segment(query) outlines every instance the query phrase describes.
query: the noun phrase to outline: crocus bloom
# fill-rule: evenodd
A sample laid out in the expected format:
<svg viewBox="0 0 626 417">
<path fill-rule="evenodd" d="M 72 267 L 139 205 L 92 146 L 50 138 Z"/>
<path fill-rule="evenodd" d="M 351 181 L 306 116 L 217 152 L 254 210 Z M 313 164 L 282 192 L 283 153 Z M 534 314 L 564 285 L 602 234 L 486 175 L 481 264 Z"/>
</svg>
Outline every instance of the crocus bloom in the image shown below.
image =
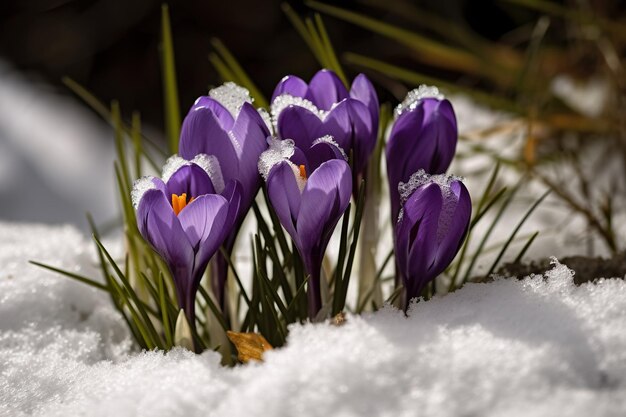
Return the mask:
<svg viewBox="0 0 626 417">
<path fill-rule="evenodd" d="M 402 209 L 395 231 L 395 249 L 396 265 L 406 291 L 406 301 L 419 296 L 426 284 L 436 278 L 451 262 L 462 245 L 468 230 L 471 213 L 471 201 L 468 191 L 460 179 L 452 176 L 440 175 L 431 176 L 421 170 L 410 177 L 408 183 L 401 183 L 399 189 L 403 203 Z"/>
<path fill-rule="evenodd" d="M 348 163 L 342 158 L 320 161 L 307 160 L 305 152 L 297 148 L 291 140 L 273 140 L 270 148 L 262 154 L 259 163 L 259 170 L 266 180 L 269 200 L 281 223 L 292 238 L 309 275 L 308 288 L 308 311 L 310 319 L 314 319 L 321 307 L 320 278 L 322 260 L 330 238 L 337 223 L 349 204 L 352 186 L 351 172 Z M 325 148 L 331 156 L 333 143 L 326 141 L 315 144 L 320 151 Z"/>
<path fill-rule="evenodd" d="M 355 175 L 363 175 L 369 158 L 375 147 L 379 120 L 379 107 L 377 95 L 372 85 L 365 75 L 361 74 L 355 78 L 349 92 L 335 73 L 329 70 L 318 71 L 308 84 L 298 77 L 291 75 L 284 77 L 274 90 L 271 107 L 272 119 L 277 135 L 282 139 L 293 139 L 297 147 L 307 150 L 315 140 L 329 134 L 347 154 L 352 153 L 354 159 L 353 164 Z"/>
<path fill-rule="evenodd" d="M 246 89 L 230 82 L 209 91 L 209 95 L 198 98 L 187 115 L 183 123 L 179 145 L 179 154 L 186 159 L 190 159 L 199 154 L 206 154 L 215 156 L 219 164 L 225 181 L 237 180 L 242 186 L 241 200 L 235 226 L 223 245 L 227 253 L 231 253 L 239 229 L 257 194 L 261 184 L 261 178 L 258 172 L 257 163 L 260 155 L 267 147 L 267 138 L 270 134 L 268 124 L 252 105 L 252 99 Z M 226 282 L 228 263 L 221 253 L 216 257 L 215 264 L 216 270 L 214 276 L 213 289 L 220 305 L 224 310 L 224 286 Z"/>
<path fill-rule="evenodd" d="M 133 188 L 132 199 L 137 212 L 137 221 L 139 231 L 166 263 L 174 280 L 179 305 L 184 311 L 192 327 L 195 320 L 195 299 L 199 284 L 210 259 L 222 244 L 233 228 L 241 200 L 241 185 L 235 181 L 224 182 L 215 158 L 202 154 L 197 156 L 191 161 L 187 161 L 177 156 L 170 158 L 164 168 L 162 179 L 151 177 L 144 177 L 136 181 Z"/>
<path fill-rule="evenodd" d="M 395 110 L 395 120 L 390 132 L 386 149 L 386 158 L 391 202 L 392 220 L 396 222 L 400 207 L 400 196 L 398 192 L 398 184 L 409 180 L 411 175 L 421 169 L 430 174 L 442 174 L 447 170 L 454 156 L 458 134 L 455 114 L 450 102 L 441 95 L 436 87 L 428 87 L 423 85 L 416 89 L 411 91 L 404 100 Z"/>
</svg>

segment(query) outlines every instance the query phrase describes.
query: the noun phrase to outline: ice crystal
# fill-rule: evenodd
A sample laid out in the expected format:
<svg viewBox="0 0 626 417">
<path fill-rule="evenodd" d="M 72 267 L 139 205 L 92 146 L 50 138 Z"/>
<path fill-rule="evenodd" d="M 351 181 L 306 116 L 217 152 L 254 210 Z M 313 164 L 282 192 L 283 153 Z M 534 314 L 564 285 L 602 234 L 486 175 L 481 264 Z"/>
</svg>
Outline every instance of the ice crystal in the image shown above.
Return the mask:
<svg viewBox="0 0 626 417">
<path fill-rule="evenodd" d="M 440 93 L 438 88 L 434 86 L 429 86 L 422 84 L 416 89 L 410 91 L 402 102 L 395 108 L 394 112 L 394 116 L 397 118 L 403 113 L 407 111 L 413 111 L 423 98 L 435 98 L 439 100 L 445 99 L 444 95 Z"/>
<path fill-rule="evenodd" d="M 280 140 L 273 137 L 269 139 L 269 148 L 261 154 L 258 163 L 258 168 L 260 173 L 265 180 L 267 180 L 270 171 L 273 166 L 282 161 L 288 160 L 294 154 L 295 148 L 294 141 L 290 139 Z"/>
<path fill-rule="evenodd" d="M 231 114 L 236 119 L 244 103 L 251 103 L 254 101 L 247 89 L 238 85 L 233 82 L 226 82 L 224 84 L 209 91 L 209 96 L 216 100 L 226 108 Z"/>
</svg>

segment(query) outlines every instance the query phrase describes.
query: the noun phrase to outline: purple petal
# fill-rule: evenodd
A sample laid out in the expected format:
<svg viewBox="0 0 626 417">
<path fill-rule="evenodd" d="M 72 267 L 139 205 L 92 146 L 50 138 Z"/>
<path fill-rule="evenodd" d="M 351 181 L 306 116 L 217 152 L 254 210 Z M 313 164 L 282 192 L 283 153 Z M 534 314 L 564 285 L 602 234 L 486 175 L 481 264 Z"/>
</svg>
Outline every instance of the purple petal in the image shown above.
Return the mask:
<svg viewBox="0 0 626 417">
<path fill-rule="evenodd" d="M 350 97 L 358 100 L 365 104 L 368 108 L 372 117 L 372 123 L 375 131 L 378 129 L 379 117 L 379 101 L 375 90 L 372 84 L 364 74 L 359 74 L 353 81 L 350 91 Z"/>
<path fill-rule="evenodd" d="M 424 118 L 424 114 L 423 109 L 416 109 L 416 110 L 402 114 L 395 122 L 391 131 L 386 148 L 386 156 L 388 177 L 391 200 L 392 218 L 396 220 L 400 207 L 400 198 L 397 188 L 399 183 L 408 181 L 411 174 L 421 169 L 425 169 L 424 164 L 427 168 L 435 148 L 435 143 L 431 141 L 418 140 L 418 136 L 422 126 Z"/>
<path fill-rule="evenodd" d="M 193 198 L 206 194 L 214 194 L 215 192 L 214 187 L 210 178 L 204 170 L 195 164 L 181 166 L 170 178 L 167 183 L 166 196 L 169 197 L 173 194 L 179 195 L 186 193 L 188 198 L 195 197 Z"/>
<path fill-rule="evenodd" d="M 299 240 L 296 230 L 296 220 L 300 211 L 300 206 L 302 197 L 291 165 L 285 161 L 277 164 L 271 169 L 267 179 L 267 188 L 269 200 L 281 223 L 297 244 Z"/>
<path fill-rule="evenodd" d="M 308 89 L 307 83 L 300 78 L 296 76 L 291 75 L 287 75 L 282 79 L 276 87 L 273 93 L 271 101 L 272 100 L 273 102 L 275 98 L 282 94 L 288 94 L 295 97 L 300 97 L 304 98 L 306 96 Z"/>
<path fill-rule="evenodd" d="M 430 183 L 417 189 L 405 203 L 403 215 L 396 228 L 396 261 L 403 279 L 409 300 L 418 296 L 424 285 L 434 277 L 429 271 L 436 255 L 436 243 L 437 231 L 442 205 L 442 196 L 440 187 L 436 184 Z"/>
<path fill-rule="evenodd" d="M 313 172 L 324 162 L 334 159 L 338 159 L 345 160 L 345 157 L 340 148 L 328 141 L 320 140 L 308 149 L 307 158 L 309 162 L 307 172 Z"/>
<path fill-rule="evenodd" d="M 312 172 L 312 170 L 309 165 L 308 159 L 304 152 L 298 147 L 294 147 L 294 153 L 289 159 L 293 164 L 297 166 L 304 165 L 306 170 L 306 172 Z"/>
<path fill-rule="evenodd" d="M 224 224 L 228 214 L 228 201 L 220 195 L 214 194 L 199 196 L 189 204 L 180 212 L 178 216 L 180 223 L 188 237 L 196 253 L 195 266 L 194 270 L 203 269 L 206 265 L 211 257 L 222 243 L 225 237 L 224 233 Z"/>
<path fill-rule="evenodd" d="M 218 101 L 208 96 L 202 96 L 197 99 L 192 107 L 191 106 L 190 112 L 199 108 L 206 108 L 210 110 L 214 113 L 222 128 L 227 131 L 231 130 L 234 123 L 233 117 L 229 111 Z"/>
<path fill-rule="evenodd" d="M 224 228 L 227 235 L 232 234 L 234 226 L 240 213 L 242 202 L 242 185 L 237 181 L 231 180 L 226 185 L 222 195 L 227 200 L 229 205 L 227 218 L 224 223 Z"/>
<path fill-rule="evenodd" d="M 348 153 L 352 150 L 355 161 L 355 169 L 358 173 L 362 171 L 375 147 L 377 133 L 374 128 L 369 110 L 363 103 L 355 99 L 350 99 L 345 100 L 340 103 L 329 113 L 324 122 L 322 127 L 316 132 L 316 136 L 320 137 L 327 134 L 331 135 L 338 144 Z"/>
<path fill-rule="evenodd" d="M 447 215 L 451 215 L 451 219 L 443 219 L 444 222 L 448 222 L 447 230 L 438 246 L 436 258 L 432 267 L 433 271 L 437 275 L 441 273 L 453 260 L 465 239 L 469 226 L 471 215 L 471 199 L 468 191 L 464 184 L 459 181 L 455 181 L 450 186 L 452 191 L 458 200 L 454 212 Z"/>
<path fill-rule="evenodd" d="M 221 127 L 220 123 L 213 112 L 209 108 L 201 107 L 190 112 L 184 120 L 181 132 L 181 137 L 179 147 L 179 153 L 184 158 L 190 160 L 197 155 L 203 153 L 216 156 L 220 163 L 220 167 L 225 181 L 238 178 L 237 177 L 239 167 L 237 155 L 232 142 L 227 132 Z"/>
<path fill-rule="evenodd" d="M 312 256 L 322 256 L 328 242 L 337 222 L 347 207 L 350 200 L 352 188 L 352 178 L 350 169 L 346 161 L 335 159 L 322 163 L 319 168 L 312 173 L 308 179 L 302 194 L 302 198 L 297 220 L 297 231 L 304 251 L 311 250 L 318 251 Z"/>
<path fill-rule="evenodd" d="M 239 142 L 239 171 L 237 177 L 232 179 L 236 179 L 241 183 L 242 189 L 242 207 L 245 212 L 254 199 L 261 185 L 261 179 L 258 169 L 258 161 L 261 154 L 267 147 L 267 138 L 270 134 L 262 118 L 250 103 L 244 103 L 240 111 L 232 130 L 232 136 Z"/>
<path fill-rule="evenodd" d="M 327 111 L 331 109 L 333 105 L 349 97 L 348 91 L 339 78 L 335 73 L 329 70 L 324 69 L 317 72 L 311 80 L 309 84 L 309 90 L 305 98 L 309 100 L 320 109 Z"/>
<path fill-rule="evenodd" d="M 153 189 L 146 192 L 139 203 L 137 215 L 138 228 L 141 234 L 165 260 L 175 277 L 184 273 L 191 274 L 194 256 L 192 246 L 184 231 L 167 198 L 160 190 Z"/>
<path fill-rule="evenodd" d="M 284 109 L 279 115 L 277 125 L 278 134 L 281 139 L 290 139 L 294 140 L 296 146 L 301 149 L 305 150 L 310 148 L 314 140 L 321 136 L 316 136 L 317 132 L 322 124 L 322 122 L 318 116 L 310 111 L 302 107 L 293 105 Z"/>
</svg>

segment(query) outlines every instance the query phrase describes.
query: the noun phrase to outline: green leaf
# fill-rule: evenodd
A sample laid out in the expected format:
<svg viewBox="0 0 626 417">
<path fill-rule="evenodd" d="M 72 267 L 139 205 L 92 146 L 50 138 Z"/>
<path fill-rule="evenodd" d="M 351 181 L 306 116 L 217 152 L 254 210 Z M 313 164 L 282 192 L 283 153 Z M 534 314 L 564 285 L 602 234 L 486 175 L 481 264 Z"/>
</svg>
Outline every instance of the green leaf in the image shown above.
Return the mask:
<svg viewBox="0 0 626 417">
<path fill-rule="evenodd" d="M 244 70 L 234 56 L 219 39 L 215 38 L 210 40 L 212 45 L 218 53 L 222 61 L 228 68 L 233 77 L 231 80 L 244 87 L 248 90 L 253 98 L 254 98 L 256 107 L 268 107 L 268 103 L 260 90 Z"/>
<path fill-rule="evenodd" d="M 161 11 L 161 52 L 162 76 L 164 99 L 164 110 L 166 135 L 169 145 L 170 153 L 177 153 L 178 149 L 178 143 L 181 125 L 181 118 L 175 65 L 174 50 L 170 22 L 168 5 L 163 4 Z"/>
<path fill-rule="evenodd" d="M 388 76 L 413 85 L 425 84 L 432 85 L 436 85 L 441 88 L 453 92 L 462 92 L 472 97 L 477 101 L 499 109 L 525 114 L 526 109 L 520 108 L 518 104 L 509 100 L 469 88 L 466 88 L 449 82 L 400 67 L 389 64 L 385 62 L 354 53 L 348 52 L 344 54 L 345 61 L 354 65 L 377 71 Z"/>
<path fill-rule="evenodd" d="M 356 208 L 355 218 L 353 226 L 353 237 L 347 259 L 346 267 L 340 285 L 335 284 L 335 291 L 340 291 L 339 296 L 334 298 L 338 300 L 338 304 L 333 304 L 333 316 L 341 312 L 345 306 L 345 302 L 349 284 L 352 273 L 352 268 L 356 251 L 364 205 L 365 197 L 365 180 L 362 180 L 359 188 L 358 197 Z"/>
<path fill-rule="evenodd" d="M 456 48 L 446 44 L 440 43 L 429 38 L 370 17 L 345 9 L 315 1 L 305 1 L 307 5 L 313 9 L 364 28 L 373 32 L 394 40 L 399 43 L 408 47 L 417 52 L 416 57 L 427 63 L 441 66 L 466 73 L 476 74 L 486 76 L 500 84 L 507 84 L 510 80 L 510 73 L 501 69 L 498 63 L 486 63 L 478 57 L 460 48 Z"/>
<path fill-rule="evenodd" d="M 30 259 L 29 263 L 48 270 L 61 274 L 67 277 L 83 283 L 103 291 L 109 292 L 109 288 L 105 285 L 84 276 L 67 271 L 48 265 L 31 260 Z"/>
<path fill-rule="evenodd" d="M 524 246 L 520 251 L 513 262 L 515 264 L 519 263 L 522 259 L 525 254 L 536 238 L 539 234 L 538 230 L 537 232 L 533 233 Z"/>
<path fill-rule="evenodd" d="M 551 190 L 548 190 L 538 199 L 535 202 L 527 211 L 520 221 L 518 223 L 511 234 L 499 253 L 485 276 L 485 277 L 489 277 L 493 272 L 518 232 L 522 226 L 529 217 L 534 211 L 549 194 Z M 532 238 L 531 243 L 534 238 Z"/>
</svg>

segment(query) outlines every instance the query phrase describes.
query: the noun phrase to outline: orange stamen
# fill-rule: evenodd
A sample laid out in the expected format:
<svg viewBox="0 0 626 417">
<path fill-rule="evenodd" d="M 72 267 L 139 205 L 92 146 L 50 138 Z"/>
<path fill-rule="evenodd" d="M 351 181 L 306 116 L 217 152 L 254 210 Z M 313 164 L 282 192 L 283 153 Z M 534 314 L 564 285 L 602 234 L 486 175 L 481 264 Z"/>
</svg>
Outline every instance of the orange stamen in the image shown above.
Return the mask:
<svg viewBox="0 0 626 417">
<path fill-rule="evenodd" d="M 308 178 L 307 177 L 307 175 L 305 165 L 299 165 L 300 176 L 304 179 Z"/>
<path fill-rule="evenodd" d="M 172 207 L 176 215 L 177 215 L 190 203 L 194 200 L 194 197 L 191 197 L 189 201 L 187 201 L 187 194 L 183 192 L 180 196 L 173 193 L 171 197 L 172 201 Z"/>
</svg>

